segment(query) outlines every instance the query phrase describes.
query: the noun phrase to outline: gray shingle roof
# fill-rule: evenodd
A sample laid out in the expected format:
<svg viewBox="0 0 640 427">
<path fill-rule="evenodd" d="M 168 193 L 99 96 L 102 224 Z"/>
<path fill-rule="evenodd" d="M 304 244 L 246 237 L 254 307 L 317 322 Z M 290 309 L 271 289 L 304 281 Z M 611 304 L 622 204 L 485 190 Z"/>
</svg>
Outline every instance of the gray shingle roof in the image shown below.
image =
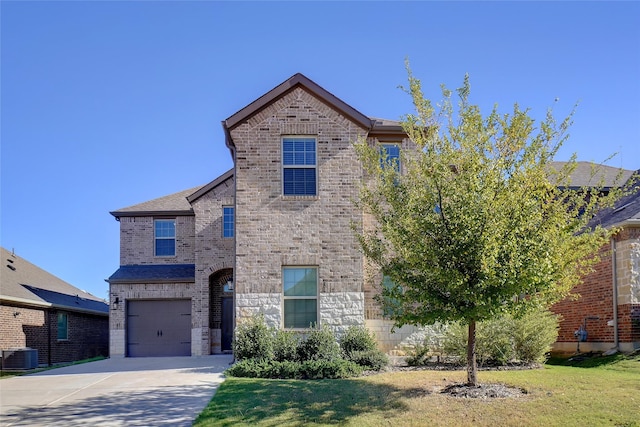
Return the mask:
<svg viewBox="0 0 640 427">
<path fill-rule="evenodd" d="M 193 215 L 193 211 L 191 206 L 187 199 L 188 196 L 199 190 L 202 186 L 192 188 L 175 193 L 121 209 L 109 213 L 116 217 L 127 216 L 139 216 L 145 214 L 153 215 L 160 212 L 183 215 Z"/>
<path fill-rule="evenodd" d="M 2 264 L 0 266 L 0 300 L 44 307 L 63 306 L 71 310 L 88 311 L 93 311 L 104 313 L 108 313 L 108 306 L 103 300 L 80 289 L 68 283 L 4 248 L 0 248 Z M 82 304 L 76 304 L 76 301 L 82 301 Z"/>
<path fill-rule="evenodd" d="M 599 165 L 591 162 L 579 161 L 570 178 L 570 188 L 590 187 L 601 186 L 605 188 L 620 187 L 633 175 L 634 171 L 605 165 Z M 551 167 L 557 170 L 559 170 L 568 162 L 551 162 Z"/>
<path fill-rule="evenodd" d="M 143 282 L 147 283 L 168 282 L 191 282 L 195 281 L 195 264 L 175 264 L 171 265 L 128 265 L 122 266 L 107 280 L 111 283 L 138 283 Z"/>
<path fill-rule="evenodd" d="M 635 191 L 619 200 L 613 207 L 602 211 L 597 215 L 593 219 L 590 223 L 591 226 L 600 225 L 606 228 L 614 226 L 629 225 L 633 225 L 640 226 L 640 170 L 637 170 L 636 175 L 629 179 L 634 181 L 628 183 L 635 187 Z"/>
</svg>

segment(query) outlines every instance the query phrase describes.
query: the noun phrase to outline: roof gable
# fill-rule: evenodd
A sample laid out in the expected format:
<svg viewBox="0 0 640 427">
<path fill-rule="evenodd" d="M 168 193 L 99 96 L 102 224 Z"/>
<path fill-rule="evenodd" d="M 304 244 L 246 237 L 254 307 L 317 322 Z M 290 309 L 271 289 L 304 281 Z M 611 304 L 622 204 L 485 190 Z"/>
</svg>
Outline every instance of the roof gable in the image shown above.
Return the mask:
<svg viewBox="0 0 640 427">
<path fill-rule="evenodd" d="M 234 179 L 234 168 L 229 170 L 214 180 L 199 189 L 190 195 L 186 197 L 187 201 L 191 204 L 204 195 L 213 190 L 227 181 Z"/>
<path fill-rule="evenodd" d="M 271 104 L 297 87 L 301 87 L 312 94 L 326 104 L 352 120 L 364 128 L 369 129 L 372 125 L 372 120 L 332 94 L 305 76 L 301 73 L 297 73 L 279 85 L 223 121 L 223 126 L 227 131 L 232 129 Z"/>
</svg>

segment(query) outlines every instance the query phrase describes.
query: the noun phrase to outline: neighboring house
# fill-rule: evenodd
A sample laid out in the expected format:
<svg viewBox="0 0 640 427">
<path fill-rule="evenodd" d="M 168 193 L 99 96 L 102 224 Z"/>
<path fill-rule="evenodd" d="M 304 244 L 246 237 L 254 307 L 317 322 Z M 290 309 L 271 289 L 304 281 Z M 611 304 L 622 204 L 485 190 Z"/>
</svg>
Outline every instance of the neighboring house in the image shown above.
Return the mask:
<svg viewBox="0 0 640 427">
<path fill-rule="evenodd" d="M 0 349 L 4 351 L 17 348 L 30 348 L 38 350 L 38 365 L 49 365 L 62 362 L 69 362 L 99 356 L 108 356 L 108 324 L 109 306 L 102 300 L 79 289 L 43 270 L 4 248 L 1 248 L 2 263 L 0 270 Z"/>
<path fill-rule="evenodd" d="M 328 325 L 339 332 L 351 325 L 367 325 L 376 332 L 383 348 L 390 349 L 411 332 L 411 327 L 390 335 L 391 322 L 382 318 L 382 312 L 373 298 L 376 292 L 373 278 L 365 277 L 364 260 L 351 226 L 363 222 L 363 215 L 353 205 L 363 173 L 353 145 L 360 137 L 386 145 L 391 157 L 410 142 L 399 123 L 367 117 L 301 74 L 297 74 L 222 122 L 227 146 L 236 166 L 207 185 L 112 212 L 121 225 L 120 268 L 110 277 L 111 329 L 111 356 L 200 355 L 230 350 L 234 323 L 260 312 L 271 325 L 291 329 L 303 329 L 314 323 Z"/>
<path fill-rule="evenodd" d="M 636 192 L 623 198 L 612 208 L 603 211 L 592 220 L 593 225 L 599 224 L 606 228 L 616 227 L 620 230 L 600 252 L 601 258 L 594 272 L 585 277 L 584 282 L 571 290 L 575 297 L 570 297 L 556 304 L 551 310 L 562 315 L 558 340 L 553 347 L 556 352 L 574 352 L 578 350 L 578 331 L 586 330 L 579 348 L 581 352 L 590 351 L 606 351 L 613 348 L 623 351 L 631 351 L 640 348 L 640 192 Z M 603 186 L 605 191 L 625 183 L 632 178 L 637 185 L 637 177 L 633 177 L 634 171 L 603 166 L 593 178 L 593 164 L 580 162 L 572 177 L 571 188 L 576 190 L 597 185 Z"/>
<path fill-rule="evenodd" d="M 351 226 L 370 222 L 354 205 L 364 174 L 352 143 L 362 139 L 384 146 L 389 157 L 398 157 L 400 150 L 414 147 L 398 122 L 367 117 L 301 74 L 296 74 L 222 122 L 226 142 L 235 167 L 203 187 L 198 187 L 111 212 L 120 223 L 120 267 L 110 278 L 110 353 L 112 357 L 202 355 L 230 351 L 235 324 L 259 312 L 271 326 L 295 330 L 314 324 L 327 325 L 339 333 L 351 325 L 364 325 L 374 332 L 382 350 L 390 351 L 421 337 L 410 325 L 392 332 L 392 325 L 375 299 L 383 278 L 365 262 Z M 562 331 L 577 327 L 567 314 Z M 583 318 L 583 310 L 575 308 L 578 317 Z M 563 313 L 574 309 L 557 306 Z"/>
</svg>

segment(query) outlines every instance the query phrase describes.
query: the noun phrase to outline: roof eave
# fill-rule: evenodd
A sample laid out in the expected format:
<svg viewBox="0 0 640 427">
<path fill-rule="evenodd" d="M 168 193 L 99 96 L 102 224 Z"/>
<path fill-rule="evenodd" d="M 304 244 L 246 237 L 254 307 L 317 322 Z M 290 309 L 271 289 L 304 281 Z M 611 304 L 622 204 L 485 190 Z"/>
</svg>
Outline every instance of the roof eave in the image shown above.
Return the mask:
<svg viewBox="0 0 640 427">
<path fill-rule="evenodd" d="M 26 306 L 44 309 L 57 309 L 61 310 L 85 313 L 90 314 L 95 314 L 105 316 L 109 316 L 108 311 L 106 312 L 96 310 L 86 309 L 78 307 L 69 306 L 57 304 L 53 304 L 48 302 L 43 302 L 21 298 L 8 296 L 4 295 L 0 295 L 0 302 L 7 302 L 21 305 L 22 306 Z"/>
<path fill-rule="evenodd" d="M 121 217 L 147 217 L 151 216 L 155 217 L 164 216 L 168 217 L 179 216 L 195 216 L 194 210 L 171 210 L 167 211 L 163 210 L 157 210 L 155 211 L 113 211 L 109 213 L 117 219 Z"/>
<path fill-rule="evenodd" d="M 105 279 L 110 284 L 142 284 L 140 283 L 149 284 L 177 283 L 195 283 L 195 277 L 185 277 L 181 278 L 177 277 L 178 278 L 164 278 L 142 279 Z"/>
<path fill-rule="evenodd" d="M 224 182 L 234 175 L 234 169 L 232 168 L 208 184 L 202 187 L 194 193 L 186 197 L 187 201 L 190 203 L 192 203 L 201 197 L 205 194 Z"/>
</svg>

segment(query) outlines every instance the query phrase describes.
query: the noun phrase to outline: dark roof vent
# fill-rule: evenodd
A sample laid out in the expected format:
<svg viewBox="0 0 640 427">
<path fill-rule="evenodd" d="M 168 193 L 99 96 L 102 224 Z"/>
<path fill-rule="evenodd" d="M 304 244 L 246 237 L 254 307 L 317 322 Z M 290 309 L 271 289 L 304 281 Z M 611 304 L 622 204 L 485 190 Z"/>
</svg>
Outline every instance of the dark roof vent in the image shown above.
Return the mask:
<svg viewBox="0 0 640 427">
<path fill-rule="evenodd" d="M 7 264 L 7 267 L 13 271 L 16 271 L 16 267 L 11 264 Z"/>
</svg>

